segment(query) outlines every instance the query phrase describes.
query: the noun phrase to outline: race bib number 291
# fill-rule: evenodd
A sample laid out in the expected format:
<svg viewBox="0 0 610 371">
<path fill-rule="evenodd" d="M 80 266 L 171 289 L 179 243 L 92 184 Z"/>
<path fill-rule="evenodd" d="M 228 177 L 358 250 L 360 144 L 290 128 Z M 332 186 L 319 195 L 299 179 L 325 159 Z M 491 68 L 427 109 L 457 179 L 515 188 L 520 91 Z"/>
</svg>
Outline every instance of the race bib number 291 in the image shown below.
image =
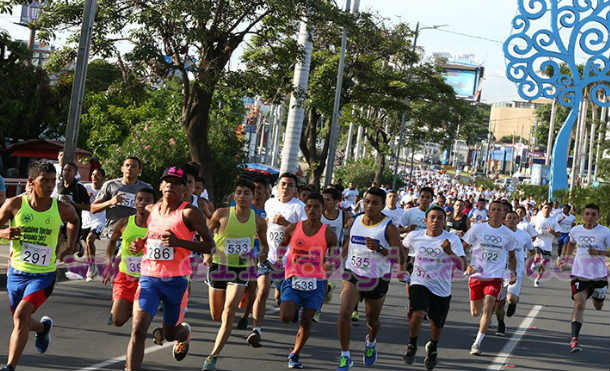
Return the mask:
<svg viewBox="0 0 610 371">
<path fill-rule="evenodd" d="M 29 243 L 23 243 L 21 255 L 21 259 L 23 262 L 38 266 L 49 266 L 51 258 L 51 247 L 41 245 L 37 245 Z"/>
</svg>

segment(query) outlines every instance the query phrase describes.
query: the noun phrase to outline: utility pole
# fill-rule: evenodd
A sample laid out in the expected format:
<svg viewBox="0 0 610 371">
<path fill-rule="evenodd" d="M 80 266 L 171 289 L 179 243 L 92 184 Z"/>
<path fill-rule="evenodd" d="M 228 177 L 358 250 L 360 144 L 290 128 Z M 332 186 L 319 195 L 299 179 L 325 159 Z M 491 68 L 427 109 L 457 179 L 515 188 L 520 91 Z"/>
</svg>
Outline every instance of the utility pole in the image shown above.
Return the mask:
<svg viewBox="0 0 610 371">
<path fill-rule="evenodd" d="M 325 175 L 325 186 L 331 185 L 337 146 L 338 144 L 339 129 L 340 129 L 338 121 L 340 108 L 340 103 L 342 88 L 345 60 L 347 37 L 347 31 L 344 26 L 342 34 L 340 57 L 337 75 L 336 89 L 334 102 L 333 113 L 331 122 L 330 145 L 328 153 Z M 350 12 L 351 0 L 346 0 L 345 9 L 346 12 Z"/>
<path fill-rule="evenodd" d="M 84 8 L 78 54 L 76 66 L 74 73 L 74 78 L 69 109 L 69 113 L 65 135 L 64 150 L 64 154 L 61 166 L 74 160 L 80 122 L 80 117 L 82 109 L 82 101 L 84 95 L 90 45 L 92 30 L 94 24 L 97 6 L 97 0 L 86 0 Z"/>
<path fill-rule="evenodd" d="M 286 172 L 296 173 L 298 169 L 298 154 L 304 116 L 305 102 L 296 95 L 304 96 L 307 92 L 311 61 L 313 47 L 312 38 L 308 29 L 307 18 L 300 22 L 298 41 L 299 46 L 303 47 L 305 51 L 304 58 L 296 62 L 293 79 L 293 89 L 298 91 L 291 94 L 283 151 L 282 150 L 280 173 Z"/>
<path fill-rule="evenodd" d="M 554 139 L 554 127 L 556 116 L 557 102 L 557 98 L 554 98 L 552 104 L 549 128 L 547 147 L 547 151 L 545 161 L 545 166 L 549 166 L 550 164 L 552 154 Z"/>
</svg>

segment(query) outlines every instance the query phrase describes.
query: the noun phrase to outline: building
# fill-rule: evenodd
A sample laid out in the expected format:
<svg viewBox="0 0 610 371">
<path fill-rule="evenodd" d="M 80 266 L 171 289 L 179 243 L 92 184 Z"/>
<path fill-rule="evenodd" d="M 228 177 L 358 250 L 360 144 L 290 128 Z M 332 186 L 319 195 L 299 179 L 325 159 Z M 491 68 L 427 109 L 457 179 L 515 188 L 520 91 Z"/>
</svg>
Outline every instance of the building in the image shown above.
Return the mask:
<svg viewBox="0 0 610 371">
<path fill-rule="evenodd" d="M 503 137 L 510 136 L 522 137 L 524 141 L 528 141 L 533 133 L 533 129 L 536 124 L 536 117 L 535 113 L 537 108 L 553 101 L 546 99 L 538 99 L 530 102 L 524 101 L 501 102 L 493 104 L 491 108 L 490 119 L 490 130 L 497 142 Z"/>
</svg>

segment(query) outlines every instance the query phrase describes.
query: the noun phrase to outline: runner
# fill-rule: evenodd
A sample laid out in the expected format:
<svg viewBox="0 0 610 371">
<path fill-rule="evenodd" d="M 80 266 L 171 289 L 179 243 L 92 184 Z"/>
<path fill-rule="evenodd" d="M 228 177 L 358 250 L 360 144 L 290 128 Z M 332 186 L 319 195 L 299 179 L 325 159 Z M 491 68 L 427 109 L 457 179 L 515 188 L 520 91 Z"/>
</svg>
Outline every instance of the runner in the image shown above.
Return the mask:
<svg viewBox="0 0 610 371">
<path fill-rule="evenodd" d="M 248 321 L 249 317 L 252 312 L 257 293 L 257 283 L 256 279 L 251 279 L 248 283 L 246 290 L 239 305 L 243 310 L 242 316 L 237 325 L 237 329 L 245 330 L 248 326 Z M 268 186 L 266 180 L 261 177 L 256 177 L 254 181 L 255 190 L 251 208 L 257 216 L 266 219 L 266 215 L 264 205 L 268 198 Z M 254 241 L 254 257 L 257 259 L 260 252 L 260 241 L 257 234 Z"/>
<path fill-rule="evenodd" d="M 127 348 L 126 370 L 131 371 L 139 370 L 142 364 L 147 331 L 161 301 L 163 305 L 163 328 L 157 328 L 152 332 L 155 343 L 161 345 L 164 340 L 176 341 L 173 350 L 173 357 L 180 362 L 188 353 L 191 329 L 189 324 L 182 322 L 187 301 L 187 277 L 191 274 L 190 251 L 209 252 L 214 244 L 201 212 L 182 200 L 186 185 L 186 177 L 182 168 L 170 167 L 162 174 L 160 189 L 163 197 L 158 203 L 146 206 L 149 212 L 147 236 L 141 266 L 141 274 L 134 303 L 131 338 Z M 199 233 L 203 241 L 193 241 L 194 233 Z"/>
<path fill-rule="evenodd" d="M 486 207 L 486 202 L 487 202 L 485 198 L 479 198 L 476 205 L 476 208 L 474 208 L 469 212 L 468 216 L 472 224 L 479 224 L 487 222 L 489 217 L 489 213 Z"/>
<path fill-rule="evenodd" d="M 393 224 L 398 228 L 405 227 L 401 223 L 402 217 L 406 210 L 399 208 L 398 209 L 396 205 L 398 201 L 398 197 L 396 191 L 390 189 L 386 194 L 386 205 L 382 212 L 383 214 L 391 219 Z"/>
<path fill-rule="evenodd" d="M 514 211 L 508 211 L 505 217 L 504 225 L 509 228 L 512 232 L 517 245 L 515 252 L 516 264 L 516 282 L 510 284 L 509 280 L 505 279 L 503 288 L 499 296 L 499 299 L 496 304 L 496 314 L 498 321 L 497 335 L 501 336 L 505 335 L 506 328 L 504 320 L 504 315 L 511 318 L 515 313 L 520 294 L 525 266 L 526 253 L 533 253 L 533 247 L 530 235 L 526 232 L 517 228 L 517 224 L 519 220 L 519 215 Z M 505 314 L 505 304 L 507 300 L 509 304 Z"/>
<path fill-rule="evenodd" d="M 56 259 L 61 223 L 66 223 L 68 251 L 72 251 L 78 240 L 79 219 L 75 210 L 71 205 L 52 198 L 51 195 L 56 183 L 56 173 L 53 164 L 41 161 L 35 161 L 29 167 L 27 183 L 31 190 L 27 194 L 7 199 L 0 209 L 0 226 L 10 222 L 9 227 L 0 230 L 0 238 L 11 240 L 11 248 L 6 286 L 14 324 L 10 338 L 7 365 L 1 369 L 7 371 L 15 370 L 28 340 L 30 330 L 36 333 L 35 349 L 40 353 L 45 353 L 50 343 L 53 320 L 47 316 L 43 316 L 40 321 L 31 317 L 52 294 L 56 278 Z"/>
<path fill-rule="evenodd" d="M 569 233 L 572 228 L 576 225 L 576 217 L 571 214 L 571 206 L 568 204 L 564 204 L 560 212 L 556 216 L 560 234 L 557 240 L 558 244 L 557 259 L 557 265 L 560 266 L 564 263 L 565 259 L 564 258 L 563 248 L 569 243 Z"/>
<path fill-rule="evenodd" d="M 133 304 L 140 276 L 140 270 L 145 238 L 147 233 L 147 223 L 149 215 L 147 206 L 155 203 L 153 189 L 143 188 L 137 192 L 135 202 L 136 214 L 119 220 L 116 224 L 106 250 L 106 267 L 103 273 L 103 282 L 106 286 L 112 277 L 114 252 L 117 242 L 121 239 L 121 249 L 119 271 L 113 279 L 113 300 L 111 312 L 114 326 L 120 327 L 127 321 L 132 314 Z"/>
<path fill-rule="evenodd" d="M 258 258 L 262 261 L 266 261 L 268 248 L 266 240 L 266 223 L 261 217 L 257 216 L 251 207 L 255 191 L 255 185 L 248 180 L 239 179 L 234 192 L 235 207 L 217 209 L 208 223 L 209 230 L 215 231 L 216 250 L 213 256 L 213 261 L 208 274 L 211 319 L 221 322 L 212 351 L 203 364 L 203 370 L 215 370 L 218 356 L 228 340 L 232 330 L 234 317 L 237 306 L 245 291 L 251 276 L 255 276 L 254 239 L 256 235 L 262 236 L 261 243 L 262 247 Z"/>
<path fill-rule="evenodd" d="M 546 202 L 539 214 L 532 220 L 538 236 L 534 242 L 534 246 L 536 249 L 536 256 L 531 267 L 532 271 L 538 271 L 534 283 L 534 287 L 540 287 L 540 281 L 545 271 L 545 267 L 549 262 L 552 255 L 553 243 L 553 238 L 559 236 L 559 232 L 560 228 L 556 221 L 556 218 L 550 215 L 552 204 L 548 202 Z"/>
<path fill-rule="evenodd" d="M 461 238 L 463 237 L 466 232 L 470 227 L 470 222 L 467 216 L 463 212 L 465 206 L 463 200 L 457 200 L 454 205 L 454 208 L 453 212 L 448 212 L 447 223 L 447 227 L 450 233 L 454 234 Z"/>
<path fill-rule="evenodd" d="M 426 356 L 424 362 L 426 369 L 432 370 L 437 362 L 438 352 L 437 348 L 440 337 L 449 309 L 451 297 L 451 286 L 453 271 L 456 265 L 456 258 L 460 263 L 460 269 L 466 267 L 465 255 L 461 241 L 456 235 L 443 230 L 447 214 L 441 206 L 435 205 L 429 208 L 426 213 L 426 221 L 427 229 L 413 232 L 408 235 L 402 243 L 406 249 L 415 251 L 414 270 L 411 281 L 410 292 L 410 308 L 412 312 L 409 323 L 409 342 L 403 357 L 406 363 L 411 365 L 414 361 L 417 348 L 417 340 L 423 319 L 426 315 L 430 318 L 431 332 L 430 340 L 426 344 Z"/>
<path fill-rule="evenodd" d="M 473 355 L 481 355 L 480 348 L 494 311 L 496 301 L 502 288 L 507 262 L 511 273 L 510 285 L 516 282 L 516 262 L 515 251 L 518 247 L 512 233 L 503 223 L 506 212 L 504 204 L 500 201 L 492 201 L 489 210 L 489 221 L 481 224 L 474 224 L 464 236 L 463 240 L 465 249 L 472 247 L 471 261 L 465 272 L 469 277 L 471 316 L 476 317 L 481 316 L 478 334 L 469 352 Z"/>
<path fill-rule="evenodd" d="M 517 226 L 517 228 L 529 234 L 533 243 L 534 239 L 535 240 L 538 234 L 534 226 L 528 221 L 527 216 L 527 209 L 523 206 L 519 206 L 516 210 L 520 220 Z"/>
<path fill-rule="evenodd" d="M 348 233 L 345 239 L 342 256 L 346 258 L 344 279 L 341 294 L 341 303 L 338 321 L 338 334 L 340 342 L 341 352 L 337 371 L 349 370 L 353 363 L 349 349 L 352 325 L 352 312 L 360 297 L 364 298 L 368 332 L 365 339 L 364 364 L 369 367 L 373 365 L 377 358 L 376 347 L 376 339 L 380 326 L 379 318 L 389 286 L 389 280 L 391 275 L 392 255 L 404 257 L 398 231 L 389 218 L 381 213 L 385 203 L 386 193 L 378 188 L 369 188 L 364 199 L 364 214 L 357 216 L 348 227 Z M 398 253 L 394 255 L 394 249 L 400 249 Z"/>
<path fill-rule="evenodd" d="M 254 304 L 253 321 L 253 329 L 247 338 L 247 342 L 254 347 L 260 347 L 265 309 L 271 281 L 273 281 L 276 288 L 276 302 L 280 302 L 280 290 L 284 275 L 283 261 L 284 257 L 284 251 L 280 249 L 280 244 L 283 239 L 286 227 L 299 221 L 306 219 L 304 204 L 296 198 L 297 184 L 297 176 L 291 173 L 282 173 L 279 178 L 277 186 L 278 197 L 269 199 L 265 204 L 265 211 L 267 215 L 267 240 L 269 247 L 268 260 L 259 266 L 259 276 L 257 280 L 257 296 Z"/>
<path fill-rule="evenodd" d="M 83 219 L 82 218 L 81 240 L 85 241 L 86 249 L 85 249 L 88 267 L 86 275 L 86 279 L 88 282 L 93 280 L 98 273 L 97 265 L 95 261 L 96 251 L 94 242 L 100 238 L 100 235 L 104 226 L 106 217 L 104 211 L 93 214 L 89 210 L 82 213 Z M 101 168 L 96 168 L 91 175 L 92 182 L 85 185 L 85 187 L 90 198 L 90 203 L 95 200 L 105 181 L 105 171 Z"/>
<path fill-rule="evenodd" d="M 607 279 L 608 271 L 605 261 L 605 257 L 610 257 L 610 229 L 599 224 L 600 210 L 596 204 L 587 204 L 583 211 L 584 224 L 573 227 L 569 233 L 570 239 L 568 246 L 568 255 L 576 249 L 576 254 L 572 268 L 571 277 L 572 298 L 574 302 L 574 307 L 571 319 L 571 334 L 570 351 L 574 353 L 582 350 L 579 341 L 580 330 L 584 321 L 584 312 L 587 301 L 591 296 L 595 310 L 601 310 L 607 293 L 608 283 Z"/>
<path fill-rule="evenodd" d="M 64 202 L 71 205 L 76 209 L 79 220 L 79 237 L 81 233 L 80 229 L 83 211 L 89 210 L 90 206 L 90 199 L 86 189 L 75 177 L 78 172 L 77 166 L 72 162 L 66 162 L 63 168 L 61 180 L 56 185 L 56 192 L 55 197 Z M 65 254 L 77 253 L 78 257 L 82 257 L 84 254 L 84 248 L 77 242 L 77 251 L 71 251 L 67 250 Z M 60 252 L 66 239 L 65 225 L 61 227 L 60 238 Z"/>
<path fill-rule="evenodd" d="M 300 322 L 294 345 L 288 357 L 288 367 L 301 369 L 304 367 L 299 358 L 300 353 L 310 335 L 314 313 L 320 310 L 324 299 L 326 289 L 325 284 L 326 272 L 332 272 L 336 258 L 335 254 L 328 256 L 327 251 L 337 244 L 337 237 L 330 227 L 322 223 L 321 219 L 324 202 L 322 195 L 318 193 L 311 193 L 307 198 L 305 208 L 308 220 L 298 222 L 288 227 L 281 246 L 289 246 L 286 260 L 285 279 L 282 283 L 280 313 L 280 317 L 283 322 L 288 323 L 298 320 L 299 309 L 303 308 Z"/>
</svg>

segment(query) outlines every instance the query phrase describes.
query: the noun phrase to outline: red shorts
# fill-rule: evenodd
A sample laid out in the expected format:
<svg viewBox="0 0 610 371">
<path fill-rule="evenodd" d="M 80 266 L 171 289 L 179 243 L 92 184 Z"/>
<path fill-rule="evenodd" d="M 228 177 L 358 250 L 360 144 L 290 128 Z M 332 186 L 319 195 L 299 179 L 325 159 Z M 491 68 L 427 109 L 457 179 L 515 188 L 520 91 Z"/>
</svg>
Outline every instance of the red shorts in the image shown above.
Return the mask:
<svg viewBox="0 0 610 371">
<path fill-rule="evenodd" d="M 139 278 L 131 276 L 123 272 L 118 272 L 114 279 L 113 286 L 113 291 L 112 298 L 114 302 L 120 299 L 124 299 L 132 303 L 134 302 L 136 291 L 138 287 Z"/>
<path fill-rule="evenodd" d="M 480 280 L 476 278 L 471 278 L 469 282 L 470 292 L 470 300 L 473 301 L 484 299 L 484 297 L 489 295 L 494 297 L 497 299 L 501 291 L 503 284 L 503 280 L 499 278 L 494 279 Z"/>
</svg>

